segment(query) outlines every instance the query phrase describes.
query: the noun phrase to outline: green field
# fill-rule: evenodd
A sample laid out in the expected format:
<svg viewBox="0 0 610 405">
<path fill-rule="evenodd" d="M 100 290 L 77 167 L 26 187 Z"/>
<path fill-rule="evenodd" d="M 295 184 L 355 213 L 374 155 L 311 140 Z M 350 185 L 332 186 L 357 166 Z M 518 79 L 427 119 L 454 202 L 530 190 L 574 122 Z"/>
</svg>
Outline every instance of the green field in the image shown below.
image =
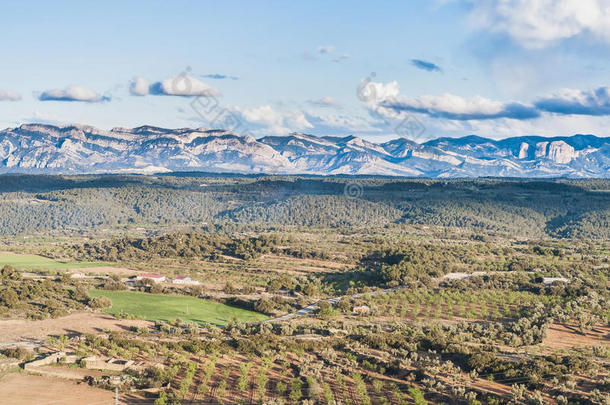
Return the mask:
<svg viewBox="0 0 610 405">
<path fill-rule="evenodd" d="M 144 319 L 152 321 L 171 321 L 179 318 L 185 321 L 195 322 L 201 325 L 207 323 L 217 325 L 225 325 L 230 319 L 235 319 L 241 322 L 253 322 L 268 319 L 265 315 L 259 313 L 214 302 L 207 301 L 188 296 L 164 295 L 125 291 L 90 290 L 90 295 L 94 297 L 104 295 L 112 301 L 112 307 L 103 311 L 113 315 L 122 312 Z"/>
<path fill-rule="evenodd" d="M 18 269 L 39 269 L 56 270 L 76 268 L 83 268 L 103 266 L 109 266 L 113 263 L 95 262 L 62 261 L 51 259 L 36 255 L 4 252 L 0 254 L 0 267 L 6 265 L 10 265 Z"/>
</svg>

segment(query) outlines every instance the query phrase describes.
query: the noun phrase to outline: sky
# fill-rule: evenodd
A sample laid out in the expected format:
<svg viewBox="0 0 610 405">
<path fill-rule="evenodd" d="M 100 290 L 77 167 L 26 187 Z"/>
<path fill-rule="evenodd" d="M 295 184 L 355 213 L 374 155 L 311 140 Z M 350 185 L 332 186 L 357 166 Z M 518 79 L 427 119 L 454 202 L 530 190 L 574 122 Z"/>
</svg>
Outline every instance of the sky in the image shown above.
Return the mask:
<svg viewBox="0 0 610 405">
<path fill-rule="evenodd" d="M 221 128 L 256 137 L 302 132 L 322 136 L 356 135 L 375 142 L 404 136 L 417 141 L 445 136 L 454 137 L 474 134 L 496 139 L 522 135 L 569 136 L 578 132 L 610 137 L 610 0 L 496 0 L 324 1 L 291 2 L 281 1 L 146 1 L 36 1 L 26 2 L 5 0 L 0 3 L 2 21 L 0 77 L 0 128 L 13 127 L 28 123 L 85 124 L 105 129 L 151 125 L 172 128 Z"/>
</svg>

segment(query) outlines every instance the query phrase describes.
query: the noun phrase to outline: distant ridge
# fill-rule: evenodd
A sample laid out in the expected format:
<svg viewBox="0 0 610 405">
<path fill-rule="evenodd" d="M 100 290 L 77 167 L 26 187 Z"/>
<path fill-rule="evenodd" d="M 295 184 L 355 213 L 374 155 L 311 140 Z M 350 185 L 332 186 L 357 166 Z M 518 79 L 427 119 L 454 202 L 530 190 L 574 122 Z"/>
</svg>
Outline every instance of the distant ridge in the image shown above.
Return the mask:
<svg viewBox="0 0 610 405">
<path fill-rule="evenodd" d="M 569 177 L 573 178 L 610 177 L 610 139 L 580 134 L 568 137 L 521 136 L 498 140 L 493 140 L 473 135 L 457 138 L 439 138 L 420 144 L 404 138 L 399 138 L 383 143 L 374 143 L 355 136 L 337 137 L 292 133 L 285 136 L 269 136 L 258 139 L 238 135 L 229 131 L 198 128 L 169 129 L 150 126 L 143 126 L 131 129 L 118 127 L 108 131 L 84 125 L 65 125 L 27 124 L 19 127 L 0 131 L 0 173 L 64 173 L 69 174 L 115 172 L 157 173 L 179 171 L 199 171 L 227 173 L 309 174 L 326 175 L 349 174 L 444 178 L 465 177 Z"/>
</svg>

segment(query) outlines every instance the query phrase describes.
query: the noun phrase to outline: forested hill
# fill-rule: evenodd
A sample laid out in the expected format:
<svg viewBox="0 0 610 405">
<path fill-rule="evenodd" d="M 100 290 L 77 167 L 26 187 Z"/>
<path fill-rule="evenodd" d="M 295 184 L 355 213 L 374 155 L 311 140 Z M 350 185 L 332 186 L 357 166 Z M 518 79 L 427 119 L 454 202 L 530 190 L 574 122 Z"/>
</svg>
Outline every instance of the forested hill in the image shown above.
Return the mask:
<svg viewBox="0 0 610 405">
<path fill-rule="evenodd" d="M 121 232 L 136 228 L 154 229 L 160 232 L 166 227 L 196 227 L 219 225 L 226 227 L 244 224 L 255 224 L 262 227 L 298 226 L 305 227 L 382 227 L 395 224 L 416 224 L 467 228 L 477 231 L 528 237 L 597 238 L 610 239 L 610 180 L 579 180 L 533 181 L 488 179 L 476 180 L 423 180 L 363 177 L 346 177 L 336 178 L 279 176 L 259 177 L 186 174 L 182 176 L 68 176 L 0 175 L 0 233 L 5 235 L 62 232 L 113 230 Z"/>
</svg>

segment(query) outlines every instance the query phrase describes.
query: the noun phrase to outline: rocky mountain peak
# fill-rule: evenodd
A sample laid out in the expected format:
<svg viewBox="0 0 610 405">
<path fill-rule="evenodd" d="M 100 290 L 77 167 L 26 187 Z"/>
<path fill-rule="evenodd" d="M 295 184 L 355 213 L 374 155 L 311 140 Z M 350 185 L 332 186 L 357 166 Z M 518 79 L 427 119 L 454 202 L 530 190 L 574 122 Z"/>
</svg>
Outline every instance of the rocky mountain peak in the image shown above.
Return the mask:
<svg viewBox="0 0 610 405">
<path fill-rule="evenodd" d="M 283 136 L 270 136 L 258 139 L 218 129 L 190 128 L 170 129 L 144 125 L 136 128 L 117 128 L 107 131 L 84 125 L 70 125 L 24 124 L 19 127 L 0 131 L 0 172 L 63 173 L 81 173 L 143 171 L 195 171 L 290 174 L 374 174 L 396 176 L 454 177 L 501 176 L 524 177 L 610 177 L 610 138 L 601 138 L 590 135 L 548 138 L 529 136 L 494 140 L 472 135 L 460 138 L 441 138 L 420 144 L 404 138 L 395 139 L 384 143 L 375 143 L 357 136 L 338 137 L 293 133 Z"/>
</svg>

